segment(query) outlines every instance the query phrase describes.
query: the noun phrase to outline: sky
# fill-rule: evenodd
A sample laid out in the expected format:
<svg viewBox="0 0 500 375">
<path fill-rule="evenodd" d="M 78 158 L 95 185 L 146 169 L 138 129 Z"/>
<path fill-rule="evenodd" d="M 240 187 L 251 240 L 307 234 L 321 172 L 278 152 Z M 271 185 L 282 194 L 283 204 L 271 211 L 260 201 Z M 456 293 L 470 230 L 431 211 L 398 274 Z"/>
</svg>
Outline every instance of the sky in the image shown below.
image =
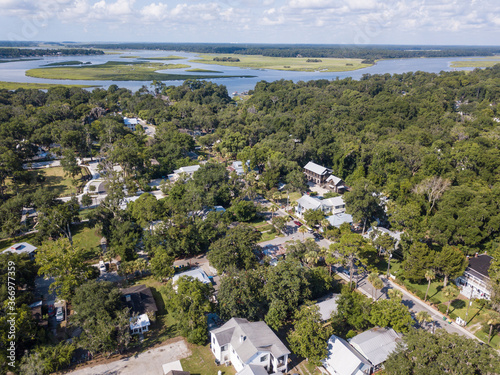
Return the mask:
<svg viewBox="0 0 500 375">
<path fill-rule="evenodd" d="M 494 0 L 226 0 L 0 0 L 0 40 L 29 41 L 126 42 L 286 43 L 345 44 L 465 45 L 500 45 L 500 1 Z"/>
</svg>

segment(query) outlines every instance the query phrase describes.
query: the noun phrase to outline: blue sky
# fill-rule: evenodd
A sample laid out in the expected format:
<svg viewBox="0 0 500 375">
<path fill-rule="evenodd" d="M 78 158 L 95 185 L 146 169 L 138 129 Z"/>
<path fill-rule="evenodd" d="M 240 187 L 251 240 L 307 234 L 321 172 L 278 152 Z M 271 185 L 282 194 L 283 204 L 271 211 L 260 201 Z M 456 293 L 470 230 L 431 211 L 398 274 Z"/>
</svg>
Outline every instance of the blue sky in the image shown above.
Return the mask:
<svg viewBox="0 0 500 375">
<path fill-rule="evenodd" d="M 496 0 L 261 0 L 6 0 L 0 0 L 0 40 L 93 41 L 174 42 L 287 43 L 364 44 L 395 44 L 500 45 L 500 2 Z"/>
</svg>

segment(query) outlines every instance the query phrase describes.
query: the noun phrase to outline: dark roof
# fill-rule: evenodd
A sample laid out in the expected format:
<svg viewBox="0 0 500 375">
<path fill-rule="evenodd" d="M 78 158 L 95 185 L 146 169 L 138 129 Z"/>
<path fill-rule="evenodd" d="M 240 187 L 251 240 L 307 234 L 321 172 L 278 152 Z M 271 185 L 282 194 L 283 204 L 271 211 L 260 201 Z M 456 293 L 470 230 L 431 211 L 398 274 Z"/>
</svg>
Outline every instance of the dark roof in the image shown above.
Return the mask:
<svg viewBox="0 0 500 375">
<path fill-rule="evenodd" d="M 122 301 L 130 308 L 131 312 L 141 314 L 148 312 L 154 312 L 159 311 L 157 307 L 150 288 L 145 285 L 140 284 L 129 288 L 121 289 L 122 297 Z M 127 302 L 127 296 L 130 296 L 130 300 Z"/>
<path fill-rule="evenodd" d="M 486 254 L 482 254 L 478 256 L 470 258 L 468 268 L 476 272 L 480 275 L 484 277 L 489 277 L 489 272 L 488 272 L 493 258 L 490 256 Z"/>
<path fill-rule="evenodd" d="M 184 371 L 173 370 L 169 371 L 166 375 L 190 375 L 190 372 Z"/>
</svg>

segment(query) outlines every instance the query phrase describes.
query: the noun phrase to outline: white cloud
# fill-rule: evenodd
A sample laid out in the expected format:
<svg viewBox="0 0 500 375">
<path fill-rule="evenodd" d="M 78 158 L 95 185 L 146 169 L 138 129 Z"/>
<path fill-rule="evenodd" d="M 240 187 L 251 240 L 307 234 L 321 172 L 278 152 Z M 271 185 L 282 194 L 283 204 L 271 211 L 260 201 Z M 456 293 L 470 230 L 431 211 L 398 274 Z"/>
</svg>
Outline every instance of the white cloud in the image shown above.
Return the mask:
<svg viewBox="0 0 500 375">
<path fill-rule="evenodd" d="M 335 2 L 332 0 L 290 0 L 288 5 L 292 8 L 307 9 L 319 9 L 330 8 L 335 7 Z"/>
<path fill-rule="evenodd" d="M 169 5 L 160 2 L 158 3 L 152 3 L 143 7 L 140 11 L 140 13 L 143 17 L 145 21 L 160 21 L 166 19 L 168 16 L 167 10 Z"/>
</svg>

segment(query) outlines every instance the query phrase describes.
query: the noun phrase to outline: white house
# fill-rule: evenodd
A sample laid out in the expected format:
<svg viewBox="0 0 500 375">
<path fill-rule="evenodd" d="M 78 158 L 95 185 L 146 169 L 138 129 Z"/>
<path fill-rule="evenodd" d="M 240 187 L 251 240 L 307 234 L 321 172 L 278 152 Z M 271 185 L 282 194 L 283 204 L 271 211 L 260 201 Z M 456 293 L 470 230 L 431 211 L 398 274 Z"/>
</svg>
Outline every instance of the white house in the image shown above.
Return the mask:
<svg viewBox="0 0 500 375">
<path fill-rule="evenodd" d="M 178 274 L 177 274 L 173 276 L 172 281 L 174 290 L 178 289 L 177 288 L 176 281 L 181 277 L 191 277 L 194 279 L 196 279 L 205 284 L 210 284 L 211 282 L 206 273 L 200 268 L 195 268 Z"/>
<path fill-rule="evenodd" d="M 376 327 L 359 334 L 349 340 L 349 343 L 372 364 L 374 371 L 380 369 L 391 353 L 395 350 L 398 343 L 402 340 L 402 335 L 398 334 L 392 329 Z"/>
<path fill-rule="evenodd" d="M 145 285 L 141 284 L 120 290 L 122 294 L 121 298 L 124 303 L 129 309 L 130 313 L 134 315 L 130 319 L 130 329 L 132 334 L 140 334 L 148 331 L 151 324 L 148 315 L 153 316 L 155 315 L 158 309 L 150 288 Z"/>
<path fill-rule="evenodd" d="M 332 297 L 321 302 L 316 303 L 315 305 L 319 307 L 319 312 L 323 321 L 330 319 L 332 313 L 337 311 L 337 299 L 339 298 L 340 294 L 334 294 Z"/>
<path fill-rule="evenodd" d="M 148 331 L 151 323 L 147 315 L 146 314 L 142 314 L 135 317 L 131 317 L 130 320 L 130 330 L 132 334 L 140 334 Z"/>
<path fill-rule="evenodd" d="M 249 374 L 261 374 L 251 369 L 256 365 L 264 369 L 267 373 L 286 372 L 287 368 L 288 356 L 290 352 L 273 331 L 269 328 L 265 322 L 249 322 L 248 320 L 239 318 L 232 318 L 222 326 L 210 332 L 211 349 L 218 363 L 225 364 L 232 364 L 238 373 Z"/>
<path fill-rule="evenodd" d="M 134 131 L 136 130 L 136 125 L 140 124 L 137 118 L 132 118 L 124 117 L 123 120 L 125 125 L 129 130 Z"/>
<path fill-rule="evenodd" d="M 339 337 L 332 335 L 328 341 L 328 355 L 326 359 L 322 360 L 323 365 L 328 372 L 332 375 L 367 375 L 371 374 L 372 367 L 371 363 L 345 340 Z"/>
<path fill-rule="evenodd" d="M 298 215 L 302 217 L 304 213 L 308 210 L 320 210 L 327 214 L 331 213 L 336 214 L 345 212 L 345 204 L 343 198 L 340 196 L 321 200 L 306 194 L 297 200 L 297 205 L 295 210 Z"/>
<path fill-rule="evenodd" d="M 322 184 L 325 183 L 330 174 L 330 170 L 327 168 L 310 161 L 304 167 L 304 172 L 308 181 L 311 181 L 318 184 Z"/>
<path fill-rule="evenodd" d="M 28 254 L 28 255 L 32 261 L 33 260 L 36 253 L 37 247 L 34 246 L 26 242 L 21 242 L 23 243 L 17 243 L 2 251 L 2 253 L 10 253 L 8 252 L 15 254 Z"/>
<path fill-rule="evenodd" d="M 467 297 L 486 299 L 489 300 L 491 297 L 491 293 L 489 287 L 490 282 L 489 273 L 489 269 L 493 258 L 486 254 L 481 254 L 469 259 L 469 263 L 463 275 L 456 279 L 456 285 L 461 289 L 461 294 Z"/>
<path fill-rule="evenodd" d="M 344 212 L 345 213 L 338 213 L 327 217 L 326 219 L 329 221 L 330 225 L 339 228 L 342 224 L 346 223 L 351 224 L 353 223 L 353 219 L 352 215 L 348 214 Z"/>
<path fill-rule="evenodd" d="M 173 171 L 173 175 L 169 175 L 169 179 L 171 176 L 173 181 L 177 181 L 181 176 L 186 176 L 187 178 L 191 178 L 196 171 L 200 169 L 200 165 L 194 165 L 192 166 L 185 166 Z"/>
</svg>

